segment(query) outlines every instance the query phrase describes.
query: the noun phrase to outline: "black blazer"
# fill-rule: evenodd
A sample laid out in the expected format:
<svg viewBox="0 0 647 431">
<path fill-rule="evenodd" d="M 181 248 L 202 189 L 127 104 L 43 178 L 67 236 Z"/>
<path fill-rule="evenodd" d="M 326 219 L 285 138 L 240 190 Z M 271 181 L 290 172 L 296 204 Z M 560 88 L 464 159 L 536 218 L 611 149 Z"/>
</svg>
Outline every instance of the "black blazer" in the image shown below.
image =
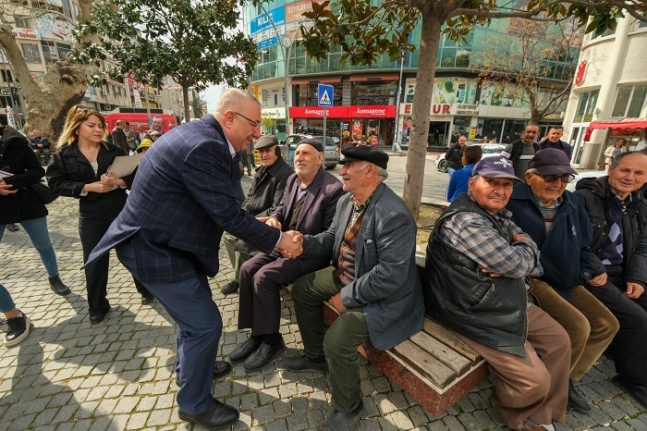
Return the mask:
<svg viewBox="0 0 647 431">
<path fill-rule="evenodd" d="M 79 150 L 76 140 L 74 143 L 60 147 L 47 169 L 46 174 L 50 188 L 61 196 L 79 198 L 83 203 L 105 198 L 118 198 L 124 202 L 127 196 L 125 190 L 120 188 L 104 194 L 90 192 L 85 196 L 80 196 L 84 185 L 100 180 L 101 175 L 105 174 L 116 157 L 125 155 L 125 151 L 120 147 L 103 141 L 97 157 L 98 169 L 96 174 L 87 158 Z M 129 176 L 123 178 L 129 188 L 132 183 L 134 173 Z"/>
<path fill-rule="evenodd" d="M 5 127 L 0 144 L 0 170 L 11 172 L 13 176 L 5 178 L 5 182 L 20 190 L 16 193 L 4 196 L 0 195 L 0 224 L 17 223 L 23 220 L 35 219 L 46 216 L 48 212 L 44 204 L 37 195 L 28 189 L 29 185 L 39 182 L 45 173 L 37 157 L 29 146 L 27 139 L 12 127 Z"/>
</svg>

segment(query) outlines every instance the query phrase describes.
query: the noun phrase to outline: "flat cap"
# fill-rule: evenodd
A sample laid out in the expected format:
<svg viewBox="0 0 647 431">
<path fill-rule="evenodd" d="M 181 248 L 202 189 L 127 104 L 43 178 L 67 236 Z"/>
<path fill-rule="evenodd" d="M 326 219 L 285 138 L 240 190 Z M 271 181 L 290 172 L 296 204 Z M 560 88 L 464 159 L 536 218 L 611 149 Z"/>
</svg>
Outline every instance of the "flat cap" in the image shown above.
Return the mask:
<svg viewBox="0 0 647 431">
<path fill-rule="evenodd" d="M 322 143 L 317 140 L 310 138 L 308 139 L 302 140 L 297 143 L 296 148 L 301 145 L 304 144 L 308 144 L 315 148 L 320 153 L 324 152 L 324 149 Z"/>
<path fill-rule="evenodd" d="M 343 148 L 341 152 L 345 157 L 338 163 L 342 164 L 353 161 L 366 161 L 374 164 L 386 170 L 389 157 L 384 151 L 370 146 L 360 145 L 361 146 Z"/>
<path fill-rule="evenodd" d="M 278 145 L 278 139 L 273 135 L 264 135 L 259 138 L 259 140 L 258 138 L 254 144 L 254 149 L 257 150 L 268 148 L 274 145 Z"/>
</svg>

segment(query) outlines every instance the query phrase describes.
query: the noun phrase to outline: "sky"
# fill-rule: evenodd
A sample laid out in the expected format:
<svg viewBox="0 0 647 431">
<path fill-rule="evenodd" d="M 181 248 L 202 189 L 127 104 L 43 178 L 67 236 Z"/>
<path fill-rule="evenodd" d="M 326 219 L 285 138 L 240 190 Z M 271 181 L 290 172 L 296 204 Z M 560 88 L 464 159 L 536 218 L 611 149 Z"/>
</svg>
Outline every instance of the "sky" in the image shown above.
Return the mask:
<svg viewBox="0 0 647 431">
<path fill-rule="evenodd" d="M 206 100 L 207 104 L 207 113 L 212 112 L 215 108 L 216 103 L 218 99 L 224 90 L 224 86 L 220 85 L 215 85 L 209 87 L 199 95 L 202 99 Z"/>
</svg>

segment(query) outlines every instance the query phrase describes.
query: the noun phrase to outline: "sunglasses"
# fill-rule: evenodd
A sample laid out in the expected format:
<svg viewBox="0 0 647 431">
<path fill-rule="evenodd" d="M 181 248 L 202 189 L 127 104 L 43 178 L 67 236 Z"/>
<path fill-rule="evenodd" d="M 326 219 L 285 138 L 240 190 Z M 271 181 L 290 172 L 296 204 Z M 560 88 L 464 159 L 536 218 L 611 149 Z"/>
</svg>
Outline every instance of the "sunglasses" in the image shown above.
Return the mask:
<svg viewBox="0 0 647 431">
<path fill-rule="evenodd" d="M 557 181 L 559 179 L 563 183 L 569 183 L 573 180 L 575 176 L 572 174 L 557 174 L 543 175 L 539 173 L 533 173 L 536 175 L 542 178 L 545 182 L 549 183 L 553 183 Z"/>
<path fill-rule="evenodd" d="M 235 111 L 231 111 L 235 113 L 234 114 L 239 116 L 243 118 L 248 121 L 251 125 L 253 125 L 255 129 L 259 129 L 261 125 L 261 123 L 257 121 L 255 121 L 249 118 L 242 114 Z"/>
<path fill-rule="evenodd" d="M 79 105 L 76 105 L 74 110 L 72 113 L 71 118 L 73 118 L 77 111 L 77 110 L 81 110 L 82 112 L 86 113 L 89 111 L 93 110 L 93 108 L 83 105 Z"/>
</svg>

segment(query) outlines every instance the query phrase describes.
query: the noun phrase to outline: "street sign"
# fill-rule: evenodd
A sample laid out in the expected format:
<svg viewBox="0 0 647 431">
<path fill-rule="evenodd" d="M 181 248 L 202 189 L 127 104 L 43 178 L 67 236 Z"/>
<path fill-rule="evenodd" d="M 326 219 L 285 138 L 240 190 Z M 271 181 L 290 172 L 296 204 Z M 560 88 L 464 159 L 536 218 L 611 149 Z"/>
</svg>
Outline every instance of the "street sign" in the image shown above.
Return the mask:
<svg viewBox="0 0 647 431">
<path fill-rule="evenodd" d="M 333 107 L 334 91 L 334 87 L 331 85 L 322 84 L 318 84 L 318 106 L 325 107 Z"/>
</svg>

